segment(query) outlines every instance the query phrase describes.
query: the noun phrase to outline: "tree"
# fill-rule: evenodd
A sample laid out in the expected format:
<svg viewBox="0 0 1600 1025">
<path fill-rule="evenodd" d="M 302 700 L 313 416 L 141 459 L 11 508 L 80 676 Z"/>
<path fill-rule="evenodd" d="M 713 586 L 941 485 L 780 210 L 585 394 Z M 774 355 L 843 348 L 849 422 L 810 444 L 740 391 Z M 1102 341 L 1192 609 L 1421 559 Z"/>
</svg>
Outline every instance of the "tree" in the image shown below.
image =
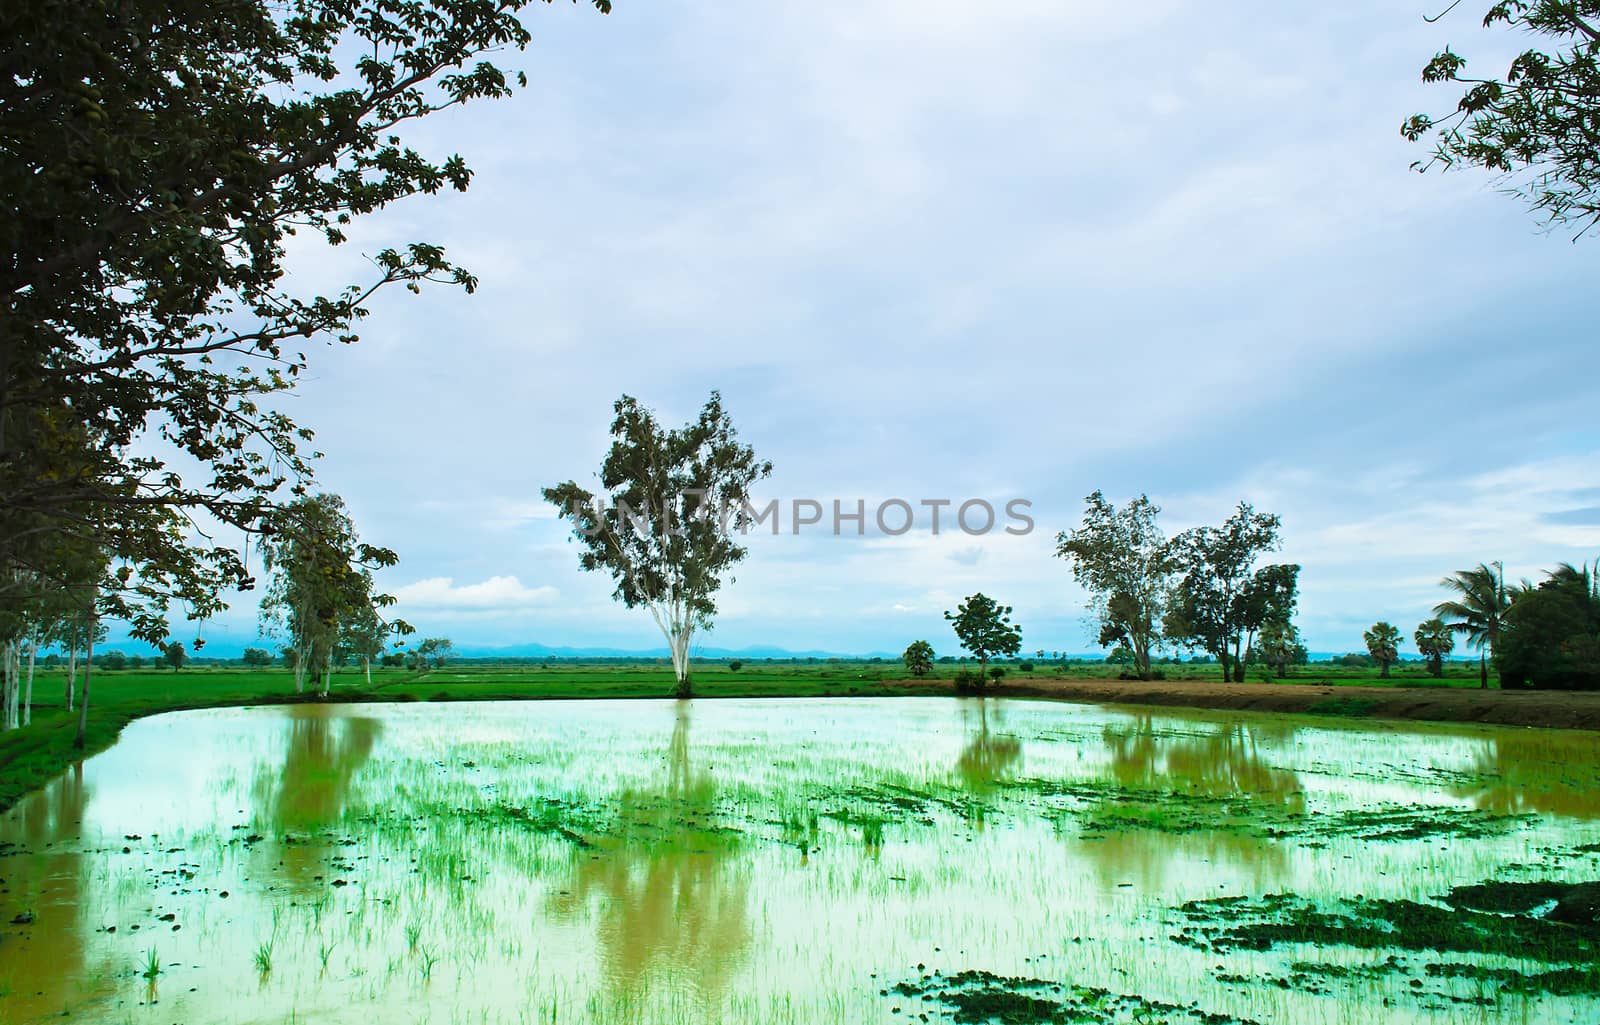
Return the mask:
<svg viewBox="0 0 1600 1025">
<path fill-rule="evenodd" d="M 741 444 L 718 391 L 713 391 L 697 419 L 676 430 L 663 429 L 652 412 L 625 394 L 615 404 L 611 447 L 599 473 L 600 496 L 569 480 L 542 492 L 573 525 L 583 571 L 607 571 L 615 582 L 614 597 L 630 608 L 645 607 L 667 639 L 679 699 L 691 696 L 689 645 L 695 629 L 710 629 L 717 610 L 715 599 L 724 575 L 747 555 L 736 539 L 754 521 L 749 503 L 751 485 L 771 474 L 771 462 L 757 461 L 753 449 Z"/>
<path fill-rule="evenodd" d="M 127 655 L 122 651 L 113 649 L 102 655 L 100 659 L 100 668 L 115 671 L 125 669 L 128 663 Z"/>
<path fill-rule="evenodd" d="M 412 667 L 420 673 L 436 668 L 443 668 L 454 653 L 453 643 L 447 638 L 426 638 L 419 643 L 412 655 Z"/>
<path fill-rule="evenodd" d="M 1221 662 L 1225 681 L 1243 680 L 1243 657 L 1255 634 L 1268 622 L 1290 620 L 1296 599 L 1299 565 L 1279 564 L 1256 568 L 1255 563 L 1264 554 L 1279 548 L 1280 519 L 1275 514 L 1257 514 L 1249 503 L 1241 502 L 1233 515 L 1220 527 L 1198 527 L 1184 532 L 1172 540 L 1172 557 L 1180 576 L 1169 592 L 1164 628 L 1170 640 L 1207 651 Z"/>
<path fill-rule="evenodd" d="M 954 612 L 946 611 L 943 616 L 951 623 L 961 647 L 979 660 L 977 687 L 982 689 L 989 659 L 995 656 L 1015 655 L 1020 651 L 1021 629 L 1010 621 L 1013 610 L 1010 606 L 1000 605 L 980 591 L 964 600 Z"/>
<path fill-rule="evenodd" d="M 1420 654 L 1424 657 L 1430 674 L 1437 678 L 1443 676 L 1443 660 L 1454 649 L 1454 630 L 1440 619 L 1436 617 L 1420 623 L 1413 634 L 1414 641 Z"/>
<path fill-rule="evenodd" d="M 439 280 L 472 290 L 475 280 L 434 245 L 417 243 L 372 253 L 367 280 L 314 295 L 292 290 L 285 260 L 288 236 L 308 230 L 332 245 L 344 242 L 350 221 L 413 195 L 467 187 L 472 174 L 459 156 L 431 160 L 401 141 L 410 124 L 448 107 L 509 94 L 518 83 L 486 57 L 493 51 L 524 48 L 532 36 L 519 19 L 532 0 L 361 0 L 283 5 L 260 0 L 116 0 L 112 3 L 0 4 L 5 73 L 0 75 L 0 188 L 8 211 L 0 221 L 0 287 L 5 313 L 0 360 L 0 592 L 21 574 L 51 580 L 66 547 L 106 558 L 96 591 L 100 614 L 129 621 L 134 636 L 159 644 L 167 638 L 165 609 L 176 600 L 202 618 L 221 607 L 220 591 L 251 582 L 237 546 L 210 543 L 196 522 L 258 531 L 286 488 L 303 488 L 311 473 L 310 434 L 272 406 L 308 364 L 300 340 L 323 336 L 350 343 L 377 290 Z"/>
<path fill-rule="evenodd" d="M 393 597 L 375 593 L 371 571 L 397 563 L 395 552 L 362 543 L 340 497 L 324 494 L 300 498 L 272 517 L 270 533 L 262 541 L 263 561 L 272 576 L 260 606 L 264 629 L 286 634 L 294 651 L 295 689 L 302 693 L 308 674 L 315 674 L 321 696 L 329 694 L 335 646 L 354 622 L 377 616 L 376 609 L 393 605 Z M 383 624 L 379 627 L 395 631 L 410 630 L 404 623 Z"/>
<path fill-rule="evenodd" d="M 1119 510 L 1107 501 L 1099 490 L 1088 496 L 1082 525 L 1070 533 L 1058 534 L 1056 555 L 1070 562 L 1075 580 L 1091 594 L 1100 626 L 1099 645 L 1125 644 L 1133 653 L 1133 663 L 1140 679 L 1150 679 L 1150 651 L 1158 645 L 1169 580 L 1174 568 L 1171 548 L 1157 522 L 1160 509 L 1142 494 Z"/>
<path fill-rule="evenodd" d="M 1486 689 L 1488 685 L 1487 654 L 1492 655 L 1496 650 L 1503 619 L 1511 604 L 1504 582 L 1502 564 L 1495 562 L 1464 570 L 1442 580 L 1440 585 L 1458 596 L 1436 605 L 1432 611 L 1455 632 L 1465 635 L 1468 645 L 1480 652 L 1480 687 Z"/>
<path fill-rule="evenodd" d="M 1483 20 L 1484 27 L 1512 26 L 1547 40 L 1543 48 L 1529 48 L 1512 59 L 1503 78 L 1470 76 L 1465 72 L 1467 61 L 1447 47 L 1433 57 L 1422 72 L 1424 82 L 1456 84 L 1465 87 L 1454 111 L 1442 118 L 1416 113 L 1403 124 L 1402 133 L 1412 141 L 1428 138 L 1435 144 L 1431 157 L 1412 165 L 1418 169 L 1478 166 L 1499 176 L 1504 191 L 1525 200 L 1548 224 L 1581 223 L 1580 235 L 1600 219 L 1600 6 L 1592 0 L 1496 0 Z"/>
<path fill-rule="evenodd" d="M 1380 668 L 1382 677 L 1388 679 L 1390 666 L 1398 659 L 1398 648 L 1401 638 L 1401 632 L 1391 624 L 1385 621 L 1380 621 L 1364 632 L 1364 640 L 1371 658 Z"/>
<path fill-rule="evenodd" d="M 253 668 L 262 668 L 270 665 L 272 661 L 272 655 L 267 650 L 254 647 L 246 647 L 242 652 L 241 660 L 245 666 Z"/>
<path fill-rule="evenodd" d="M 914 677 L 920 678 L 932 671 L 935 658 L 935 652 L 930 642 L 923 640 L 916 640 L 909 644 L 902 657 L 907 671 Z"/>
<path fill-rule="evenodd" d="M 1288 620 L 1272 619 L 1262 627 L 1255 649 L 1260 661 L 1273 669 L 1277 678 L 1282 679 L 1287 678 L 1289 665 L 1305 665 L 1308 660 L 1308 654 L 1296 627 Z"/>
<path fill-rule="evenodd" d="M 181 670 L 189 659 L 188 652 L 182 642 L 174 640 L 163 646 L 162 651 L 163 661 L 175 671 Z"/>
<path fill-rule="evenodd" d="M 1600 689 L 1600 593 L 1592 576 L 1585 571 L 1564 564 L 1536 587 L 1530 587 L 1515 600 L 1505 612 L 1494 658 L 1504 688 Z"/>
<path fill-rule="evenodd" d="M 737 672 L 742 668 L 743 664 L 741 660 L 729 660 L 728 667 L 730 672 Z"/>
</svg>

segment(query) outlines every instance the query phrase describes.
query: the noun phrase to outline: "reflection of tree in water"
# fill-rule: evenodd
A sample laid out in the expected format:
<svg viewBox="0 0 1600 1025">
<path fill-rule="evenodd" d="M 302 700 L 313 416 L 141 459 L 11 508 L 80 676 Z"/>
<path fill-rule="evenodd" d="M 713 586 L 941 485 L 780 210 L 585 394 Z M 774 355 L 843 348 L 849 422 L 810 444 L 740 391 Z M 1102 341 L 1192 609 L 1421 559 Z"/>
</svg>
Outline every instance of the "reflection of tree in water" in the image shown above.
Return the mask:
<svg viewBox="0 0 1600 1025">
<path fill-rule="evenodd" d="M 258 773 L 253 790 L 259 830 L 272 833 L 272 842 L 294 836 L 295 840 L 263 846 L 260 859 L 269 860 L 273 870 L 303 884 L 313 882 L 316 876 L 337 872 L 338 866 L 331 862 L 326 836 L 306 844 L 306 835 L 322 833 L 340 821 L 351 798 L 354 778 L 370 759 L 383 724 L 375 718 L 351 715 L 318 704 L 294 705 L 288 711 L 287 750 L 280 770 L 264 766 Z"/>
<path fill-rule="evenodd" d="M 1600 818 L 1600 744 L 1589 736 L 1540 731 L 1500 735 L 1484 741 L 1474 757 L 1472 772 L 1475 777 L 1450 788 L 1452 795 L 1471 800 L 1477 809 L 1498 814 L 1544 813 L 1588 819 Z"/>
<path fill-rule="evenodd" d="M 1110 793 L 1083 809 L 1084 821 L 1126 822 L 1126 829 L 1102 829 L 1083 841 L 1079 849 L 1094 862 L 1105 880 L 1138 882 L 1144 888 L 1160 888 L 1170 867 L 1191 859 L 1248 870 L 1255 886 L 1273 885 L 1288 869 L 1287 852 L 1280 842 L 1264 837 L 1258 828 L 1271 822 L 1250 821 L 1258 809 L 1276 820 L 1304 814 L 1305 801 L 1297 773 L 1273 766 L 1261 752 L 1263 742 L 1284 742 L 1292 736 L 1294 727 L 1274 724 L 1221 724 L 1209 732 L 1176 734 L 1159 730 L 1150 716 L 1141 716 L 1132 727 L 1108 726 L 1102 733 L 1109 757 L 1106 782 L 1114 784 Z M 1194 797 L 1204 799 L 1200 804 L 1185 803 Z"/>
<path fill-rule="evenodd" d="M 355 775 L 368 761 L 383 726 L 378 719 L 345 714 L 322 705 L 293 705 L 288 713 L 289 731 L 286 755 L 280 772 L 263 771 L 256 781 L 255 806 L 271 828 L 283 831 L 315 830 L 338 822 L 346 807 Z"/>
<path fill-rule="evenodd" d="M 0 980 L 13 991 L 0 1001 L 0 1019 L 33 1020 L 109 990 L 105 965 L 92 974 L 87 969 L 90 932 L 101 923 L 88 920 L 104 910 L 92 902 L 85 904 L 85 874 L 91 870 L 90 860 L 76 849 L 91 791 L 85 784 L 82 761 L 77 763 L 45 788 L 26 797 L 11 812 L 0 835 L 0 845 L 17 845 L 0 864 L 5 866 L 9 892 L 0 897 L 0 923 L 8 923 L 22 912 L 36 916 L 31 926 L 0 926 Z M 102 984 L 88 985 L 86 979 L 99 979 Z"/>
<path fill-rule="evenodd" d="M 990 791 L 1007 776 L 1020 760 L 1022 752 L 1021 741 L 1013 735 L 991 732 L 989 718 L 989 702 L 983 698 L 963 699 L 963 717 L 967 725 L 968 740 L 956 762 L 956 773 L 970 791 L 977 793 Z M 997 725 L 1003 725 L 1003 720 L 996 711 Z"/>
<path fill-rule="evenodd" d="M 574 879 L 568 891 L 552 900 L 555 913 L 575 918 L 597 901 L 597 936 L 603 974 L 619 1000 L 640 1001 L 661 981 L 669 988 L 692 987 L 709 1008 L 718 1006 L 749 942 L 748 877 L 731 869 L 730 858 L 738 849 L 741 834 L 718 825 L 715 815 L 716 785 L 708 773 L 693 771 L 689 745 L 690 704 L 680 701 L 666 758 L 664 784 L 659 788 L 626 790 L 618 796 L 615 822 L 596 842 L 597 850 L 574 851 Z"/>
<path fill-rule="evenodd" d="M 968 821 L 978 830 L 984 827 L 987 807 L 983 800 L 1008 778 L 1021 759 L 1022 747 L 1020 740 L 1012 734 L 991 732 L 989 717 L 989 701 L 982 697 L 962 699 L 962 714 L 966 725 L 967 740 L 956 762 L 955 773 L 968 793 L 978 799 L 967 807 Z M 997 725 L 1004 725 L 997 709 L 996 714 Z"/>
</svg>

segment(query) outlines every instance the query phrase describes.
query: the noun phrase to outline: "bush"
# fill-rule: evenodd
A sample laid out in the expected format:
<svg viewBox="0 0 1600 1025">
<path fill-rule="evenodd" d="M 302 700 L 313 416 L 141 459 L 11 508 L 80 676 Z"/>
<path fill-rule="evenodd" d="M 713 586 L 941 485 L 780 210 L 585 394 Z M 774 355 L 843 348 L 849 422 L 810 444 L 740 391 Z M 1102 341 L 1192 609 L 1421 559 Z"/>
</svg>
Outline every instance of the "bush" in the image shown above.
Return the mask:
<svg viewBox="0 0 1600 1025">
<path fill-rule="evenodd" d="M 953 681 L 957 693 L 977 693 L 983 690 L 984 682 L 982 676 L 976 672 L 966 669 L 960 669 L 954 674 Z"/>
<path fill-rule="evenodd" d="M 742 662 L 738 660 L 733 660 L 728 663 L 728 669 L 732 672 L 738 672 L 742 667 Z"/>
<path fill-rule="evenodd" d="M 1035 666 L 1032 661 L 1024 661 L 1017 666 L 1020 673 L 1030 673 L 1034 672 Z"/>
<path fill-rule="evenodd" d="M 989 669 L 989 675 L 997 685 L 1006 674 L 1006 670 L 1002 667 L 996 666 Z"/>
</svg>

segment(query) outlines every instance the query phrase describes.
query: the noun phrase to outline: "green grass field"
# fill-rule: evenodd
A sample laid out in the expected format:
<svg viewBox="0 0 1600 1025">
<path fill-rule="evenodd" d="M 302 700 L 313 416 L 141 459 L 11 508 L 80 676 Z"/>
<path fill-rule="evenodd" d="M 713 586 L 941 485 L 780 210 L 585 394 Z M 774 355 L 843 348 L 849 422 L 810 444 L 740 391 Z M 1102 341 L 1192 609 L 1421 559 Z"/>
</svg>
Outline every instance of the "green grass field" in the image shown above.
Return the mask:
<svg viewBox="0 0 1600 1025">
<path fill-rule="evenodd" d="M 400 669 L 374 670 L 370 687 L 359 669 L 337 671 L 330 699 L 348 701 L 509 700 L 568 698 L 646 698 L 671 696 L 674 687 L 670 666 L 662 663 L 553 661 L 510 665 L 464 661 L 422 674 Z M 278 668 L 256 669 L 195 665 L 182 669 L 95 669 L 85 752 L 92 753 L 109 746 L 128 722 L 150 714 L 179 709 L 298 701 L 289 670 Z M 752 661 L 733 671 L 726 662 L 708 662 L 694 666 L 695 692 L 702 697 L 886 696 L 908 694 L 903 666 L 889 661 Z M 76 716 L 65 712 L 65 671 L 58 667 L 38 670 L 34 684 L 33 724 L 0 737 L 0 810 L 48 781 L 83 754 L 74 747 Z M 1477 687 L 1476 665 L 1450 664 L 1442 681 L 1429 677 L 1419 663 L 1396 667 L 1387 681 L 1376 672 L 1318 663 L 1292 671 L 1287 683 L 1415 687 Z M 1105 664 L 1039 664 L 1031 674 L 1008 665 L 1008 680 L 1115 679 L 1123 668 Z M 1216 665 L 1184 664 L 1161 666 L 1170 680 L 1221 680 Z M 938 692 L 962 666 L 943 662 L 917 692 Z M 1252 667 L 1250 681 L 1271 685 L 1266 669 Z"/>
</svg>

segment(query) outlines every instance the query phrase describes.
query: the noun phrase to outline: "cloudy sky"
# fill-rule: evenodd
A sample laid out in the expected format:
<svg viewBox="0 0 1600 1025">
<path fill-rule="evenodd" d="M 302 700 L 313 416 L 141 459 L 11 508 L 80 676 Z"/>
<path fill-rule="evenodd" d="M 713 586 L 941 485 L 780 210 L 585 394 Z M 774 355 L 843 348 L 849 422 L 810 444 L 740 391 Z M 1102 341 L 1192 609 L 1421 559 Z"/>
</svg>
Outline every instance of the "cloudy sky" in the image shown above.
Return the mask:
<svg viewBox="0 0 1600 1025">
<path fill-rule="evenodd" d="M 366 221 L 341 251 L 294 253 L 302 283 L 354 281 L 364 253 L 418 238 L 441 243 L 482 278 L 478 295 L 395 293 L 379 301 L 357 347 L 320 349 L 290 413 L 318 430 L 323 485 L 346 496 L 365 537 L 403 555 L 382 580 L 418 628 L 476 649 L 525 643 L 659 648 L 649 616 L 612 606 L 609 581 L 579 573 L 576 550 L 537 492 L 560 479 L 590 480 L 605 451 L 611 404 L 624 391 L 680 423 L 718 387 L 744 438 L 776 466 L 761 494 L 776 498 L 1032 501 L 1032 534 L 756 537 L 704 645 L 895 652 L 917 636 L 954 648 L 941 612 L 978 588 L 1015 605 L 1027 649 L 1090 650 L 1082 596 L 1052 546 L 1097 487 L 1118 501 L 1147 491 L 1170 531 L 1222 519 L 1241 498 L 1283 516 L 1283 559 L 1303 563 L 1300 625 L 1313 650 L 1359 650 L 1362 628 L 1383 617 L 1409 632 L 1439 598 L 1439 577 L 1482 560 L 1503 559 L 1512 578 L 1600 553 L 1600 460 L 1591 289 L 1600 242 L 1541 232 L 1526 210 L 1477 173 L 1418 175 L 1397 126 L 1412 112 L 1452 107 L 1452 93 L 1420 84 L 1419 68 L 1445 42 L 1497 74 L 1518 39 L 1478 28 L 1476 10 L 1426 25 L 1432 7 L 1366 0 L 1318 5 L 915 0 L 725 5 L 622 1 L 608 18 L 564 2 L 530 11 L 535 45 L 510 61 L 529 72 L 526 92 L 437 117 L 410 138 L 428 153 L 461 152 L 478 174 L 468 194 L 411 201 Z M 248 597 L 209 633 L 247 642 L 255 617 Z"/>
</svg>

